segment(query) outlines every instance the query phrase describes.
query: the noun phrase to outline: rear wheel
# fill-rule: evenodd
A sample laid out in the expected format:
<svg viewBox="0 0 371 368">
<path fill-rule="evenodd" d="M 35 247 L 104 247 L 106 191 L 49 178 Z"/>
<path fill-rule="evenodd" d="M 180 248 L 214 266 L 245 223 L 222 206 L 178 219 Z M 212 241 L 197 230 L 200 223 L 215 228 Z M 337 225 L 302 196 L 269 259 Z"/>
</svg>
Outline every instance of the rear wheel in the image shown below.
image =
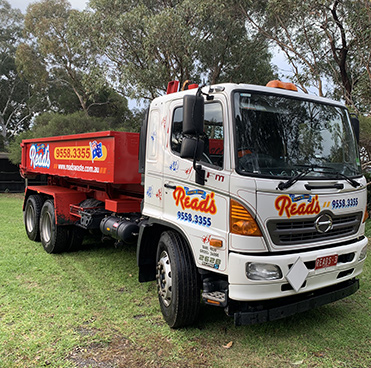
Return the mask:
<svg viewBox="0 0 371 368">
<path fill-rule="evenodd" d="M 47 253 L 60 253 L 68 249 L 69 245 L 69 235 L 68 230 L 66 226 L 61 226 L 56 224 L 55 217 L 55 213 L 54 204 L 53 200 L 47 200 L 44 204 L 41 211 L 40 220 L 40 237 L 44 248 Z"/>
<path fill-rule="evenodd" d="M 40 216 L 43 203 L 43 199 L 42 199 L 41 195 L 30 195 L 26 202 L 24 214 L 24 220 L 26 232 L 29 239 L 35 241 L 40 241 L 40 237 L 39 226 Z"/>
<path fill-rule="evenodd" d="M 158 244 L 157 255 L 157 268 L 156 275 L 159 301 L 162 313 L 169 326 L 173 328 L 178 328 L 192 324 L 198 316 L 200 301 L 200 291 L 197 270 L 191 252 L 184 239 L 176 231 L 167 231 L 162 234 Z"/>
</svg>

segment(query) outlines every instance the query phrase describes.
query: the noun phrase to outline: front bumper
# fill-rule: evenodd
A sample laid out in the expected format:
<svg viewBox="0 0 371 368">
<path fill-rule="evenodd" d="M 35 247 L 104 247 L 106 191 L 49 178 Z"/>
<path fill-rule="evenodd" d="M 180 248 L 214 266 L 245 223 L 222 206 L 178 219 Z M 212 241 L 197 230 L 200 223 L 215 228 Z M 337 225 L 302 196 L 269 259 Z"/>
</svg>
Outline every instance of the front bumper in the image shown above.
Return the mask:
<svg viewBox="0 0 371 368">
<path fill-rule="evenodd" d="M 265 255 L 258 255 L 235 253 L 229 253 L 229 275 L 228 279 L 229 283 L 228 296 L 230 300 L 246 302 L 256 302 L 294 296 L 311 292 L 339 284 L 357 277 L 362 271 L 365 259 L 359 261 L 361 250 L 367 245 L 368 239 L 365 236 L 352 243 L 323 249 L 316 249 L 305 252 L 300 252 L 277 255 L 273 253 Z M 247 262 L 266 263 L 276 265 L 281 269 L 283 278 L 275 280 L 251 280 L 246 277 L 246 266 Z M 308 274 L 301 288 L 296 292 L 290 284 L 286 277 L 292 266 L 299 258 L 304 263 L 308 270 Z M 326 268 L 315 269 L 314 265 L 317 258 L 338 255 L 339 259 L 337 265 Z"/>
<path fill-rule="evenodd" d="M 249 303 L 241 302 L 233 302 L 228 306 L 227 314 L 234 317 L 235 324 L 236 326 L 256 324 L 283 318 L 315 308 L 338 300 L 346 297 L 356 292 L 359 287 L 359 283 L 358 279 L 352 279 L 335 285 L 312 292 L 299 294 L 295 296 L 276 299 L 270 301 Z"/>
</svg>

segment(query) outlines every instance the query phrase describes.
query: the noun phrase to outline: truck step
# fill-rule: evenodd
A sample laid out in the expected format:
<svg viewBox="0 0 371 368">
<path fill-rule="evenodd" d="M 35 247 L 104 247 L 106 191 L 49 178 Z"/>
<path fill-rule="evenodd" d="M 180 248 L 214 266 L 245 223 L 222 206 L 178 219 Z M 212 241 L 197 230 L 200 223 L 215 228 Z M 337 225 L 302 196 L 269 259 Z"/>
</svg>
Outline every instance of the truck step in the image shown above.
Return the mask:
<svg viewBox="0 0 371 368">
<path fill-rule="evenodd" d="M 202 295 L 203 301 L 207 304 L 216 306 L 225 307 L 227 306 L 227 299 L 226 294 L 225 292 L 217 291 L 214 291 L 210 292 L 203 292 Z"/>
</svg>

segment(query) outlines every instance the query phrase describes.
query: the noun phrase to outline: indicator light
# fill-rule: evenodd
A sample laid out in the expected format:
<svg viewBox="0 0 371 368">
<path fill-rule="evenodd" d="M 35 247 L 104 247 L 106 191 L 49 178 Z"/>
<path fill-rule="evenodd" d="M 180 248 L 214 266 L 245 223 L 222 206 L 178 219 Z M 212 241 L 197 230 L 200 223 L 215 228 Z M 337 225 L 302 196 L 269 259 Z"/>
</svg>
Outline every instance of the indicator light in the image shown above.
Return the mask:
<svg viewBox="0 0 371 368">
<path fill-rule="evenodd" d="M 261 232 L 258 225 L 253 217 L 245 207 L 241 204 L 235 200 L 231 199 L 230 216 L 230 229 L 231 233 L 242 235 L 253 236 L 262 236 Z"/>
</svg>

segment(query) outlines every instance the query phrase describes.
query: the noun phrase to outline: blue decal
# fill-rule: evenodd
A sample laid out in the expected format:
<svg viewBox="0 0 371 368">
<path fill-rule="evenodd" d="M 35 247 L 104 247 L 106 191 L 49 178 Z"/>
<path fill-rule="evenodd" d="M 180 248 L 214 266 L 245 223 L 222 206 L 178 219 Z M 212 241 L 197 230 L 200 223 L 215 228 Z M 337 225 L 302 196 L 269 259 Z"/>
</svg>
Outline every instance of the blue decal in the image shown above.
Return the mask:
<svg viewBox="0 0 371 368">
<path fill-rule="evenodd" d="M 50 160 L 49 143 L 48 145 L 42 144 L 33 144 L 30 148 L 29 155 L 31 163 L 31 167 L 36 168 L 36 167 L 49 168 L 50 166 Z"/>
<path fill-rule="evenodd" d="M 195 195 L 200 195 L 202 199 L 205 199 L 206 197 L 206 193 L 207 195 L 206 191 L 201 190 L 199 189 L 189 190 L 189 188 L 188 187 L 184 187 L 184 189 L 186 193 L 186 195 L 190 195 L 188 196 Z"/>
<path fill-rule="evenodd" d="M 152 198 L 153 192 L 153 188 L 154 187 L 150 186 L 147 191 L 148 192 L 146 192 L 148 197 L 151 198 Z"/>
<path fill-rule="evenodd" d="M 309 204 L 310 203 L 312 202 L 312 196 L 308 194 L 305 194 L 297 196 L 291 194 L 289 195 L 293 203 L 294 202 L 298 202 L 303 200 L 307 200 Z"/>
<path fill-rule="evenodd" d="M 171 171 L 177 172 L 179 169 L 179 162 L 177 161 L 173 161 L 170 166 L 171 167 L 169 167 Z"/>
<path fill-rule="evenodd" d="M 94 159 L 96 158 L 100 159 L 99 158 L 103 157 L 102 143 L 97 143 L 97 141 L 94 141 L 89 143 L 92 157 L 92 162 L 94 162 Z"/>
<path fill-rule="evenodd" d="M 151 139 L 153 143 L 154 142 L 157 134 L 155 130 L 151 135 Z"/>
</svg>

